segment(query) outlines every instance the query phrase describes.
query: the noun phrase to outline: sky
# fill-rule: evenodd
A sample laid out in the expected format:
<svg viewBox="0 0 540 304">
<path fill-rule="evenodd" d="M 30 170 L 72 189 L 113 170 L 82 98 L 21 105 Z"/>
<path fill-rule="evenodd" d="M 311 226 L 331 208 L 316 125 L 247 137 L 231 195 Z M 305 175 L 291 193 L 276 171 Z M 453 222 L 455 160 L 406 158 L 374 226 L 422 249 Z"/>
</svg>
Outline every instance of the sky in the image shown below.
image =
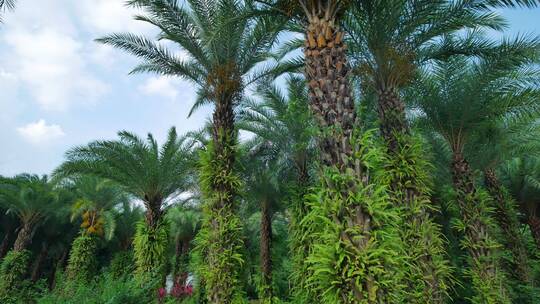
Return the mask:
<svg viewBox="0 0 540 304">
<path fill-rule="evenodd" d="M 152 36 L 156 34 L 156 30 L 150 26 L 132 19 L 135 10 L 124 7 L 124 0 L 19 0 L 15 11 L 4 13 L 4 23 L 0 25 L 0 175 L 9 176 L 23 172 L 41 174 L 48 174 L 62 162 L 65 151 L 76 145 L 81 145 L 97 139 L 114 139 L 119 130 L 128 130 L 143 136 L 150 132 L 162 143 L 170 126 L 176 126 L 179 133 L 200 129 L 212 111 L 210 107 L 202 108 L 188 119 L 187 115 L 195 97 L 194 85 L 181 80 L 148 74 L 128 75 L 129 71 L 138 63 L 137 59 L 121 51 L 95 43 L 95 39 L 112 32 L 132 32 Z M 507 34 L 526 33 L 540 35 L 540 8 L 529 10 L 500 10 L 501 14 L 507 18 L 510 24 Z"/>
</svg>

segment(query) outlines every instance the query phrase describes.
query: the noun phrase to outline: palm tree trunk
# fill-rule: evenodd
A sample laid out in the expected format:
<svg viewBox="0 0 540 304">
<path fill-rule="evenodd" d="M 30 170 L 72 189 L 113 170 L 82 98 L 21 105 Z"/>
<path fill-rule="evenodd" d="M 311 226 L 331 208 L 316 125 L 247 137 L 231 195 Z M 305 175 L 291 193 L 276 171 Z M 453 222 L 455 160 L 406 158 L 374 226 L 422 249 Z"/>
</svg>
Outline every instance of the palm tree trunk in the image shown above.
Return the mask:
<svg viewBox="0 0 540 304">
<path fill-rule="evenodd" d="M 535 214 L 530 214 L 528 215 L 527 224 L 528 224 L 537 247 L 540 251 L 540 218 Z"/>
<path fill-rule="evenodd" d="M 391 88 L 378 90 L 378 114 L 380 122 L 380 128 L 381 134 L 385 140 L 387 147 L 391 154 L 399 153 L 400 138 L 410 133 L 405 114 L 405 106 L 395 89 Z"/>
<path fill-rule="evenodd" d="M 12 233 L 11 230 L 7 230 L 5 235 L 0 246 L 0 259 L 1 259 L 6 255 L 9 250 L 9 249 L 11 238 Z"/>
<path fill-rule="evenodd" d="M 145 204 L 146 210 L 145 219 L 148 226 L 153 229 L 157 227 L 162 217 L 163 213 L 161 209 L 161 204 L 162 200 L 160 198 L 156 199 L 151 199 L 146 196 L 145 197 Z"/>
<path fill-rule="evenodd" d="M 392 176 L 390 183 L 391 197 L 396 206 L 406 208 L 402 214 L 403 227 L 400 231 L 410 262 L 414 266 L 408 268 L 409 272 L 407 276 L 408 284 L 415 286 L 424 286 L 423 291 L 415 295 L 408 301 L 422 303 L 443 303 L 446 299 L 446 280 L 449 276 L 445 259 L 443 255 L 444 249 L 440 228 L 436 225 L 427 211 L 430 203 L 429 190 L 426 185 L 428 181 L 422 180 L 425 169 L 421 167 L 421 151 L 416 151 L 410 147 L 414 144 L 406 118 L 404 105 L 395 88 L 380 86 L 384 88 L 378 91 L 378 114 L 380 122 L 380 131 L 385 142 L 389 161 L 387 170 Z"/>
<path fill-rule="evenodd" d="M 178 234 L 175 238 L 175 257 L 174 266 L 173 277 L 176 281 L 176 279 L 179 275 L 179 271 L 180 271 L 179 267 L 181 259 L 181 255 L 182 245 L 181 240 L 179 235 Z"/>
<path fill-rule="evenodd" d="M 493 301 L 493 303 L 510 303 L 506 301 L 507 294 L 499 277 L 498 262 L 494 248 L 495 241 L 492 238 L 488 223 L 490 215 L 485 209 L 483 202 L 479 199 L 472 172 L 462 153 L 454 151 L 453 155 L 452 172 L 454 188 L 457 194 L 457 201 L 462 217 L 464 232 L 467 241 L 466 246 L 471 259 L 469 267 L 471 268 L 473 276 L 477 276 L 477 280 L 473 280 L 473 287 L 481 298 L 486 301 Z M 499 300 L 491 293 L 490 292 L 498 292 Z M 485 287 L 484 283 L 490 285 Z"/>
<path fill-rule="evenodd" d="M 323 4 L 319 1 L 313 1 L 301 0 L 309 21 L 305 34 L 305 73 L 308 84 L 308 95 L 310 102 L 310 107 L 320 130 L 319 145 L 323 166 L 330 170 L 337 170 L 341 177 L 351 179 L 343 186 L 337 186 L 330 180 L 326 180 L 326 184 L 336 195 L 335 200 L 345 201 L 360 188 L 369 183 L 369 179 L 365 169 L 353 153 L 360 150 L 353 134 L 356 121 L 356 114 L 348 77 L 350 69 L 347 60 L 347 48 L 344 42 L 344 33 L 338 26 L 334 10 L 337 6 Z M 370 249 L 367 240 L 373 239 L 371 233 L 373 220 L 370 214 L 364 209 L 360 201 L 355 204 L 343 203 L 342 210 L 335 213 L 325 215 L 342 229 L 339 236 L 344 249 L 352 257 L 343 259 L 340 268 L 349 269 L 356 266 L 347 264 L 356 256 Z M 340 289 L 340 298 L 347 299 L 354 297 L 355 301 L 365 301 L 363 292 L 379 296 L 382 292 L 376 292 L 377 286 L 373 278 L 348 278 L 338 278 L 345 280 Z M 357 270 L 358 277 L 363 277 L 362 271 Z M 306 273 L 306 278 L 311 274 Z M 355 252 L 350 251 L 353 247 Z"/>
<path fill-rule="evenodd" d="M 216 93 L 215 108 L 213 115 L 212 144 L 210 163 L 202 169 L 208 171 L 208 177 L 205 182 L 207 200 L 204 228 L 208 233 L 208 238 L 206 239 L 205 266 L 213 275 L 203 278 L 206 285 L 207 298 L 210 303 L 231 303 L 241 290 L 238 278 L 240 266 L 238 257 L 241 257 L 242 240 L 239 235 L 241 227 L 240 221 L 236 213 L 235 199 L 237 192 L 237 177 L 234 171 L 236 148 L 236 132 L 234 124 L 234 103 L 240 99 L 241 80 L 234 76 L 235 65 L 224 65 L 215 72 L 215 79 L 211 79 L 211 85 Z"/>
<path fill-rule="evenodd" d="M 26 249 L 31 241 L 32 232 L 32 228 L 30 224 L 26 223 L 23 223 L 22 226 L 17 235 L 16 241 L 15 241 L 13 249 L 15 251 L 21 251 Z"/>
<path fill-rule="evenodd" d="M 520 236 L 519 226 L 520 224 L 517 217 L 517 212 L 514 205 L 508 199 L 504 194 L 503 187 L 498 178 L 494 170 L 490 168 L 486 168 L 484 171 L 485 184 L 490 194 L 495 199 L 496 219 L 500 227 L 504 233 L 505 240 L 513 255 L 513 262 L 508 272 L 513 274 L 520 280 L 525 283 L 532 284 L 532 277 L 529 268 L 529 259 L 524 240 Z"/>
<path fill-rule="evenodd" d="M 271 256 L 272 236 L 271 213 L 269 204 L 267 200 L 262 202 L 261 221 L 260 251 L 261 269 L 261 288 L 259 298 L 266 303 L 271 303 L 273 297 L 272 282 L 272 260 Z"/>
<path fill-rule="evenodd" d="M 336 166 L 340 171 L 345 172 L 346 168 L 353 168 L 349 160 L 353 154 L 352 139 L 354 126 L 356 118 L 356 113 L 349 83 L 349 69 L 347 58 L 346 47 L 343 40 L 344 34 L 336 25 L 336 20 L 328 20 L 321 16 L 311 16 L 309 24 L 306 30 L 305 57 L 305 70 L 309 91 L 310 107 L 322 132 L 319 142 L 323 164 L 327 166 Z"/>
<path fill-rule="evenodd" d="M 32 272 L 31 277 L 31 281 L 33 282 L 37 282 L 37 281 L 40 277 L 41 273 L 41 269 L 43 264 L 47 257 L 48 253 L 48 246 L 45 242 L 44 244 L 43 242 L 41 250 L 35 263 Z"/>
</svg>

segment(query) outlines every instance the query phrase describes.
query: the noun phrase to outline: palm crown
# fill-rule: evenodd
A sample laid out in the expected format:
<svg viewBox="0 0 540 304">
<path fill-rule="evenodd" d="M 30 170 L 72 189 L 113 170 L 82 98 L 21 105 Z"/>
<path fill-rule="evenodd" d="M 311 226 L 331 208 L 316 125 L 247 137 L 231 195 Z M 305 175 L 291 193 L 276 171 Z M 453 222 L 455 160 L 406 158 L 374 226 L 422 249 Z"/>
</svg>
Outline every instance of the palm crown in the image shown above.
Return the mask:
<svg viewBox="0 0 540 304">
<path fill-rule="evenodd" d="M 227 0 L 213 1 L 191 0 L 187 6 L 180 6 L 176 0 L 131 0 L 130 4 L 144 9 L 145 14 L 137 16 L 136 19 L 152 24 L 162 30 L 157 39 L 171 42 L 180 47 L 185 55 L 176 54 L 163 46 L 149 39 L 129 33 L 112 34 L 97 41 L 120 48 L 145 60 L 131 72 L 152 72 L 165 75 L 181 77 L 193 83 L 198 89 L 198 98 L 190 113 L 206 103 L 219 102 L 216 98 L 224 95 L 229 95 L 239 101 L 241 90 L 266 74 L 268 70 L 264 68 L 254 68 L 257 64 L 267 60 L 269 56 L 268 51 L 277 36 L 277 25 L 269 20 L 259 18 L 255 21 L 250 18 L 244 18 L 250 11 L 251 1 L 233 1 Z"/>
<path fill-rule="evenodd" d="M 181 192 L 187 190 L 190 181 L 189 174 L 192 166 L 190 147 L 185 137 L 178 137 L 175 128 L 171 128 L 166 141 L 161 148 L 150 133 L 145 141 L 132 133 L 124 131 L 118 133 L 120 140 L 94 141 L 87 145 L 74 148 L 66 153 L 67 161 L 58 168 L 56 173 L 67 174 L 91 174 L 112 180 L 123 186 L 125 191 L 143 201 L 147 209 L 147 221 L 151 226 L 156 225 L 161 216 L 164 203 L 167 199 L 171 199 Z"/>
<path fill-rule="evenodd" d="M 495 120 L 499 120 L 505 117 L 509 119 L 519 119 L 525 116 L 532 116 L 540 110 L 540 104 L 537 102 L 540 92 L 534 83 L 538 81 L 539 72 L 531 65 L 538 57 L 538 41 L 519 37 L 513 42 L 504 42 L 500 47 L 500 51 L 498 55 L 473 62 L 469 59 L 461 57 L 455 57 L 446 62 L 437 63 L 421 82 L 419 90 L 411 96 L 413 100 L 425 116 L 420 115 L 419 119 L 438 132 L 447 140 L 454 152 L 462 153 L 466 143 L 470 140 L 472 135 L 482 126 Z"/>
</svg>

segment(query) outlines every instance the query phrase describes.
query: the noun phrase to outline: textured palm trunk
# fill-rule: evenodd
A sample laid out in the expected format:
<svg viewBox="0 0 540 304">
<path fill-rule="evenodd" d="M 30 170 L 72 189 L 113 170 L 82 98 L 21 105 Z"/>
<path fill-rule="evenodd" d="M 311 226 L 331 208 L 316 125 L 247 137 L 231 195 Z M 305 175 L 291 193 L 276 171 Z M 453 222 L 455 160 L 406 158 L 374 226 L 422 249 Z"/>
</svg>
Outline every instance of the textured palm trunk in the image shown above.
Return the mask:
<svg viewBox="0 0 540 304">
<path fill-rule="evenodd" d="M 31 276 L 31 280 L 32 282 L 36 282 L 40 279 L 42 267 L 48 255 L 48 245 L 44 242 L 41 249 L 37 259 L 34 265 Z"/>
<path fill-rule="evenodd" d="M 146 206 L 145 220 L 149 227 L 153 228 L 157 228 L 161 219 L 163 215 L 163 211 L 161 209 L 161 205 L 162 199 L 160 198 L 149 198 L 149 197 L 145 195 L 145 208 Z"/>
<path fill-rule="evenodd" d="M 261 285 L 260 296 L 261 300 L 266 301 L 263 303 L 271 303 L 273 295 L 272 286 L 272 261 L 271 254 L 272 236 L 271 213 L 269 204 L 266 200 L 262 202 L 261 220 L 260 251 L 261 273 Z"/>
<path fill-rule="evenodd" d="M 535 214 L 529 214 L 527 221 L 528 224 L 537 247 L 540 251 L 540 218 Z"/>
<path fill-rule="evenodd" d="M 356 115 L 348 78 L 349 74 L 349 68 L 346 55 L 346 47 L 343 40 L 344 34 L 335 24 L 335 20 L 327 20 L 322 16 L 313 16 L 306 30 L 305 57 L 305 70 L 309 91 L 310 107 L 321 130 L 319 141 L 323 164 L 327 166 L 335 166 L 344 173 L 347 168 L 353 168 L 353 164 L 349 161 L 353 153 L 352 140 L 354 126 Z"/>
<path fill-rule="evenodd" d="M 378 91 L 378 114 L 380 122 L 380 128 L 381 134 L 385 140 L 390 154 L 395 154 L 399 152 L 400 141 L 404 136 L 409 134 L 409 127 L 406 120 L 405 107 L 396 90 L 392 88 L 388 88 L 386 89 L 382 89 Z"/>
<path fill-rule="evenodd" d="M 423 169 L 418 167 L 420 155 L 408 152 L 413 143 L 405 113 L 405 105 L 394 88 L 381 86 L 385 88 L 378 90 L 378 114 L 380 122 L 380 131 L 385 142 L 390 163 L 389 171 L 397 173 L 392 175 L 390 194 L 397 207 L 405 207 L 406 211 L 402 213 L 403 227 L 400 231 L 412 264 L 415 266 L 408 269 L 414 272 L 409 274 L 408 282 L 412 285 L 421 285 L 425 286 L 422 293 L 414 296 L 408 300 L 420 303 L 443 303 L 446 299 L 446 285 L 444 281 L 447 276 L 444 258 L 442 254 L 444 250 L 440 230 L 427 211 L 430 200 L 425 183 L 421 179 L 422 173 L 417 171 Z M 410 167 L 417 168 L 412 170 L 413 174 L 403 174 L 411 171 Z"/>
<path fill-rule="evenodd" d="M 452 172 L 454 188 L 457 193 L 457 201 L 461 214 L 465 229 L 464 233 L 471 243 L 466 247 L 471 259 L 471 269 L 478 277 L 476 284 L 489 284 L 489 286 L 473 286 L 477 291 L 492 292 L 492 289 L 497 288 L 502 298 L 495 303 L 506 303 L 502 297 L 506 297 L 507 294 L 498 278 L 499 274 L 498 266 L 498 262 L 492 245 L 494 241 L 488 226 L 482 219 L 489 218 L 490 216 L 487 211 L 482 209 L 482 205 L 478 198 L 477 192 L 472 171 L 468 163 L 461 152 L 453 152 Z"/>
<path fill-rule="evenodd" d="M 508 247 L 511 251 L 513 255 L 513 262 L 508 272 L 513 274 L 518 279 L 525 283 L 532 284 L 532 277 L 529 268 L 529 259 L 524 240 L 521 238 L 521 234 L 519 230 L 519 221 L 517 217 L 517 211 L 513 205 L 504 194 L 502 185 L 493 169 L 489 168 L 484 170 L 485 184 L 490 194 L 495 199 L 496 219 L 504 234 L 504 237 Z"/>
<path fill-rule="evenodd" d="M 11 230 L 7 230 L 5 235 L 0 246 L 0 259 L 1 259 L 6 255 L 9 250 L 11 240 L 11 236 L 12 234 Z"/>
<path fill-rule="evenodd" d="M 207 224 L 210 231 L 208 248 L 206 252 L 206 260 L 208 269 L 215 273 L 211 279 L 204 278 L 206 285 L 207 298 L 210 303 L 231 303 L 241 288 L 238 281 L 239 271 L 238 258 L 240 256 L 241 240 L 236 236 L 240 225 L 236 212 L 235 198 L 237 189 L 233 181 L 235 178 L 234 169 L 236 149 L 236 137 L 234 121 L 234 104 L 241 98 L 241 78 L 234 75 L 236 68 L 234 64 L 226 64 L 217 68 L 210 82 L 215 94 L 212 135 L 213 149 L 211 157 L 212 167 L 207 169 L 212 171 L 209 188 L 211 197 L 208 205 Z"/>
<path fill-rule="evenodd" d="M 23 223 L 22 226 L 17 235 L 16 241 L 15 241 L 13 249 L 15 251 L 21 251 L 26 249 L 31 241 L 32 233 L 32 229 L 31 225 L 27 223 Z"/>
<path fill-rule="evenodd" d="M 354 179 L 344 188 L 335 189 L 343 201 L 347 201 L 349 196 L 356 192 L 357 187 L 368 184 L 368 176 L 360 162 L 355 159 L 354 152 L 360 150 L 353 137 L 356 114 L 348 77 L 350 70 L 347 60 L 347 48 L 343 41 L 344 33 L 337 25 L 334 12 L 328 11 L 336 8 L 332 5 L 328 5 L 315 1 L 300 1 L 307 7 L 306 12 L 309 21 L 305 34 L 305 73 L 308 84 L 308 93 L 311 110 L 320 130 L 319 143 L 322 165 L 330 169 L 336 168 L 343 177 L 349 176 Z M 343 204 L 343 208 L 338 212 L 326 215 L 341 229 L 339 236 L 343 247 L 353 249 L 359 253 L 368 250 L 368 242 L 371 238 L 372 218 L 359 204 Z M 351 303 L 350 294 L 354 295 L 354 301 L 365 301 L 363 293 L 373 294 L 381 294 L 381 290 L 377 291 L 376 283 L 370 279 L 359 282 L 355 279 L 347 279 L 339 291 L 344 303 Z M 349 268 L 348 259 L 343 258 L 340 268 L 345 269 Z M 326 185 L 333 187 L 333 182 L 328 180 Z M 356 254 L 348 250 L 352 260 Z"/>
</svg>

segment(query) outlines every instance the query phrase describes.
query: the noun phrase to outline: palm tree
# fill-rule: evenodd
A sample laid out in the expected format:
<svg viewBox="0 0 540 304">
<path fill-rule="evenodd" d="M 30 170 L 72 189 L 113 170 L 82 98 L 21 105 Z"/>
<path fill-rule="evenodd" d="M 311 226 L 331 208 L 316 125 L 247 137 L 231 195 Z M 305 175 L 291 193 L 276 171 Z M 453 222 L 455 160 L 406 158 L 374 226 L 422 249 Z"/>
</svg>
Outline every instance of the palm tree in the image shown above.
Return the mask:
<svg viewBox="0 0 540 304">
<path fill-rule="evenodd" d="M 495 218 L 503 233 L 504 244 L 512 253 L 512 259 L 507 268 L 507 272 L 512 274 L 518 280 L 527 284 L 533 284 L 533 279 L 530 269 L 528 253 L 525 240 L 520 230 L 521 223 L 519 221 L 516 203 L 500 179 L 498 169 L 508 160 L 524 154 L 533 155 L 540 150 L 537 142 L 537 138 L 540 130 L 538 125 L 530 120 L 536 117 L 527 116 L 517 120 L 511 117 L 505 117 L 500 120 L 494 120 L 476 127 L 476 133 L 469 143 L 466 154 L 470 155 L 471 164 L 482 171 L 484 176 L 484 185 L 494 200 Z M 534 94 L 529 97 L 534 98 Z"/>
<path fill-rule="evenodd" d="M 190 148 L 185 137 L 179 137 L 174 127 L 169 130 L 166 141 L 161 148 L 150 133 L 145 141 L 133 133 L 123 131 L 118 133 L 119 140 L 99 141 L 92 142 L 85 146 L 75 147 L 66 153 L 67 160 L 55 171 L 58 175 L 89 174 L 108 179 L 122 186 L 124 191 L 143 202 L 146 209 L 145 222 L 137 226 L 137 235 L 135 239 L 135 254 L 138 273 L 142 276 L 155 274 L 161 276 L 160 272 L 164 262 L 167 237 L 166 227 L 163 221 L 164 208 L 167 201 L 172 199 L 182 192 L 187 190 L 190 183 L 189 175 L 192 167 Z"/>
<path fill-rule="evenodd" d="M 86 175 L 72 177 L 66 182 L 66 186 L 73 189 L 77 197 L 72 206 L 71 221 L 81 216 L 82 220 L 80 235 L 74 240 L 71 253 L 68 261 L 67 274 L 70 279 L 86 281 L 92 277 L 96 262 L 96 253 L 98 242 L 98 237 L 103 236 L 109 241 L 112 237 L 116 226 L 113 210 L 116 206 L 128 201 L 127 197 L 120 187 L 116 185 L 111 181 L 106 179 L 101 179 L 94 176 Z"/>
<path fill-rule="evenodd" d="M 11 292 L 19 288 L 19 285 L 25 277 L 30 257 L 30 253 L 27 249 L 33 237 L 35 231 L 44 220 L 54 212 L 57 202 L 61 201 L 58 194 L 53 190 L 53 186 L 49 181 L 47 176 L 40 177 L 36 175 L 23 174 L 10 178 L 3 178 L 0 182 L 0 204 L 7 207 L 8 213 L 12 213 L 19 219 L 20 225 L 13 248 L 4 258 L 0 267 L 0 301 L 5 301 L 4 297 L 9 297 Z"/>
<path fill-rule="evenodd" d="M 506 187 L 519 204 L 520 208 L 526 216 L 526 221 L 538 248 L 540 249 L 540 218 L 538 214 L 540 203 L 540 160 L 535 156 L 526 156 L 515 157 L 504 163 L 501 169 L 501 181 Z"/>
<path fill-rule="evenodd" d="M 498 267 L 497 251 L 499 246 L 493 236 L 491 216 L 488 196 L 475 185 L 474 174 L 464 153 L 470 143 L 472 135 L 481 125 L 508 115 L 516 117 L 539 111 L 538 106 L 532 97 L 539 94 L 531 83 L 536 78 L 534 70 L 522 70 L 535 59 L 537 42 L 518 37 L 514 42 L 505 41 L 499 46 L 499 54 L 475 61 L 469 60 L 462 57 L 455 57 L 445 63 L 437 63 L 424 76 L 412 98 L 421 112 L 420 120 L 443 137 L 449 145 L 453 155 L 451 169 L 456 197 L 461 213 L 462 219 L 458 226 L 466 236 L 461 245 L 469 251 L 470 275 L 475 293 L 474 301 L 480 302 L 507 303 L 507 294 L 502 285 L 502 272 Z"/>
<path fill-rule="evenodd" d="M 114 34 L 98 40 L 127 51 L 143 59 L 144 63 L 135 68 L 133 72 L 152 72 L 164 75 L 177 76 L 192 82 L 197 86 L 198 98 L 191 111 L 207 103 L 213 103 L 215 107 L 213 117 L 212 144 L 208 151 L 207 162 L 201 177 L 207 198 L 207 204 L 205 221 L 199 238 L 205 261 L 199 270 L 207 286 L 209 300 L 213 303 L 229 303 L 239 291 L 238 270 L 242 245 L 238 236 L 240 232 L 240 223 L 236 216 L 234 200 L 238 189 L 238 179 L 234 172 L 236 137 L 234 122 L 234 108 L 241 99 L 244 88 L 267 73 L 256 66 L 268 58 L 268 51 L 277 36 L 276 23 L 260 18 L 245 18 L 250 12 L 251 1 L 220 0 L 216 1 L 193 0 L 182 6 L 175 0 L 131 0 L 130 4 L 144 9 L 145 14 L 136 18 L 158 27 L 161 32 L 158 39 L 172 42 L 187 54 L 184 60 L 177 55 L 151 40 L 131 34 Z"/>
<path fill-rule="evenodd" d="M 200 211 L 194 209 L 183 207 L 177 207 L 170 209 L 167 215 L 168 220 L 171 226 L 171 234 L 175 241 L 174 269 L 173 272 L 174 282 L 180 286 L 185 286 L 187 281 L 188 271 L 187 266 L 189 257 L 189 253 L 191 249 L 191 243 L 200 228 L 201 220 L 201 216 Z"/>
<path fill-rule="evenodd" d="M 270 304 L 275 302 L 275 292 L 273 286 L 273 267 L 272 250 L 273 236 L 272 223 L 274 215 L 283 205 L 284 195 L 283 189 L 285 184 L 279 181 L 287 179 L 283 168 L 280 168 L 277 162 L 281 156 L 277 154 L 275 149 L 270 142 L 263 142 L 257 143 L 258 139 L 246 145 L 246 159 L 243 163 L 249 164 L 246 169 L 245 173 L 245 177 L 248 190 L 247 200 L 255 203 L 257 207 L 256 210 L 260 211 L 259 233 L 260 239 L 259 253 L 260 263 L 260 280 L 258 285 L 259 299 L 262 303 Z"/>
<path fill-rule="evenodd" d="M 311 183 L 310 172 L 310 164 L 314 158 L 313 125 L 308 103 L 307 92 L 303 78 L 291 76 L 286 79 L 286 92 L 282 93 L 278 87 L 265 85 L 258 88 L 258 93 L 262 98 L 261 102 L 251 99 L 246 99 L 242 102 L 239 113 L 238 128 L 256 134 L 247 145 L 263 147 L 273 155 L 273 167 L 277 174 L 290 176 L 287 179 L 293 181 L 294 186 L 288 187 L 291 204 L 289 208 L 291 215 L 290 227 L 291 235 L 291 250 L 295 267 L 293 287 L 296 299 L 300 298 L 302 293 L 308 290 L 305 281 L 305 260 L 309 251 L 310 242 L 303 237 L 306 233 L 305 226 L 301 225 L 302 219 L 309 213 L 308 206 L 304 203 L 304 198 Z"/>
<path fill-rule="evenodd" d="M 376 182 L 369 171 L 371 166 L 367 159 L 377 162 L 383 157 L 376 148 L 372 150 L 369 135 L 360 136 L 360 132 L 354 130 L 358 123 L 349 77 L 350 69 L 347 59 L 347 48 L 342 23 L 348 8 L 355 5 L 355 1 L 325 0 L 313 0 L 277 1 L 262 1 L 271 12 L 277 12 L 292 20 L 290 27 L 294 30 L 304 32 L 304 61 L 294 60 L 285 64 L 285 68 L 302 65 L 307 82 L 310 107 L 320 131 L 318 138 L 323 171 L 318 195 L 311 198 L 316 207 L 311 213 L 312 219 L 319 217 L 327 218 L 328 227 L 320 227 L 319 233 L 309 233 L 324 244 L 314 244 L 315 249 L 307 260 L 315 277 L 305 275 L 312 285 L 309 289 L 321 292 L 324 301 L 334 301 L 341 302 L 353 299 L 357 301 L 368 298 L 380 301 L 397 301 L 393 296 L 400 285 L 396 282 L 390 283 L 381 277 L 389 275 L 388 280 L 398 280 L 399 275 L 389 274 L 394 271 L 401 272 L 391 257 L 402 247 L 394 239 L 394 211 L 386 212 L 386 194 L 383 189 L 385 181 Z M 394 243 L 386 256 L 373 254 L 390 243 Z M 365 241 L 380 237 L 384 234 L 393 236 L 384 240 L 380 239 L 372 243 Z M 341 256 L 338 266 L 329 256 Z M 382 268 L 392 270 L 375 274 L 370 272 Z M 371 204 L 375 201 L 380 203 L 376 212 Z M 285 49 L 295 48 L 294 41 L 286 45 Z M 314 220 L 310 229 L 314 230 L 318 223 Z M 374 186 L 378 191 L 363 191 Z M 379 289 L 382 285 L 392 286 L 383 290 Z M 369 259 L 368 263 L 360 262 L 360 259 Z M 366 194 L 361 199 L 357 193 Z M 305 301 L 316 301 L 321 299 L 309 299 Z M 381 225 L 373 226 L 374 221 Z M 324 213 L 315 216 L 318 211 Z"/>
<path fill-rule="evenodd" d="M 26 249 L 31 241 L 35 230 L 52 212 L 58 199 L 57 195 L 54 193 L 52 184 L 49 183 L 47 176 L 40 177 L 36 175 L 22 174 L 10 179 L 3 180 L 0 196 L 0 202 L 8 207 L 7 213 L 13 213 L 19 220 L 21 224 L 13 248 L 14 251 L 22 251 Z"/>
</svg>

